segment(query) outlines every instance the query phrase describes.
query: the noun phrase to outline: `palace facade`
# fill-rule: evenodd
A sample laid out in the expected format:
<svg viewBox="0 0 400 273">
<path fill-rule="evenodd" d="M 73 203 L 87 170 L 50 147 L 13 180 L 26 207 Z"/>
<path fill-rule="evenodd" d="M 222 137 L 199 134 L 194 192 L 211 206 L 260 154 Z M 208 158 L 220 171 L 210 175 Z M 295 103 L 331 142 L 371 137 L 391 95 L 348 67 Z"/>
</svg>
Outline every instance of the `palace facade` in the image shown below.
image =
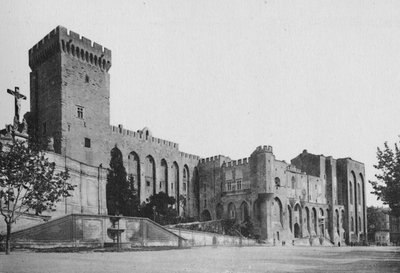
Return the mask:
<svg viewBox="0 0 400 273">
<path fill-rule="evenodd" d="M 76 213 L 88 213 L 107 214 L 105 202 L 106 169 L 110 161 L 110 152 L 115 146 L 122 152 L 125 168 L 139 190 L 141 201 L 145 201 L 151 195 L 162 191 L 178 199 L 182 194 L 187 200 L 185 208 L 176 206 L 180 214 L 201 219 L 205 221 L 226 218 L 235 219 L 238 223 L 250 218 L 257 234 L 263 239 L 270 241 L 315 240 L 326 239 L 336 244 L 362 241 L 366 238 L 365 165 L 350 158 L 335 159 L 329 156 L 311 154 L 305 150 L 288 163 L 277 159 L 271 146 L 259 146 L 246 158 L 235 160 L 221 155 L 205 158 L 180 151 L 178 143 L 155 137 L 148 128 L 133 131 L 125 129 L 122 125 L 110 125 L 110 70 L 112 62 L 111 51 L 59 25 L 29 51 L 30 81 L 30 96 L 29 133 L 37 137 L 52 138 L 51 156 L 60 168 L 67 167 L 72 170 L 71 181 L 79 186 L 75 194 L 58 207 L 57 215 Z"/>
</svg>

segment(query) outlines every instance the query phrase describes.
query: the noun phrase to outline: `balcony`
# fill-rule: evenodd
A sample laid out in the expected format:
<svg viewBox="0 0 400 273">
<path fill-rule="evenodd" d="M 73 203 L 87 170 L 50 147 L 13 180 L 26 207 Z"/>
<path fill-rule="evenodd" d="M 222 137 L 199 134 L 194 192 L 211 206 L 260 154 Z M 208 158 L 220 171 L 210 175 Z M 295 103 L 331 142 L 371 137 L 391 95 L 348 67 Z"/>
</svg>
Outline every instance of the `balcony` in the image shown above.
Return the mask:
<svg viewBox="0 0 400 273">
<path fill-rule="evenodd" d="M 224 185 L 223 195 L 230 195 L 243 194 L 251 192 L 250 183 L 250 181 L 243 181 L 240 179 L 239 179 L 235 181 L 226 181 L 226 183 Z"/>
</svg>

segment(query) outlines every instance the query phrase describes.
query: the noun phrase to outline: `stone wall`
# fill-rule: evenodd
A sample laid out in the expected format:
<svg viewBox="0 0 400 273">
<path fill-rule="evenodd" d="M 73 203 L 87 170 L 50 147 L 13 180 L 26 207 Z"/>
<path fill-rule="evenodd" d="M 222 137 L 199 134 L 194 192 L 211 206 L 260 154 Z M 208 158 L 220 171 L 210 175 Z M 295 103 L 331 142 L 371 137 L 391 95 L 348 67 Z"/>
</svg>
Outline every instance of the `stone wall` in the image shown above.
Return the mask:
<svg viewBox="0 0 400 273">
<path fill-rule="evenodd" d="M 219 246 L 217 245 L 224 246 L 243 246 L 258 245 L 257 241 L 253 239 L 250 239 L 225 235 L 218 234 L 206 232 L 187 230 L 183 229 L 167 228 L 172 232 L 181 237 L 187 240 L 187 245 L 192 246 Z"/>
<path fill-rule="evenodd" d="M 12 233 L 12 245 L 16 247 L 48 248 L 57 247 L 103 247 L 106 245 L 114 246 L 116 242 L 116 238 L 113 234 L 111 230 L 115 230 L 112 222 L 108 216 L 102 215 L 78 214 L 71 214 L 42 224 Z M 148 219 L 131 217 L 122 217 L 119 221 L 118 229 L 122 231 L 120 238 L 121 247 L 128 248 L 139 246 L 173 246 L 177 247 L 185 245 L 185 240 L 159 225 Z"/>
</svg>

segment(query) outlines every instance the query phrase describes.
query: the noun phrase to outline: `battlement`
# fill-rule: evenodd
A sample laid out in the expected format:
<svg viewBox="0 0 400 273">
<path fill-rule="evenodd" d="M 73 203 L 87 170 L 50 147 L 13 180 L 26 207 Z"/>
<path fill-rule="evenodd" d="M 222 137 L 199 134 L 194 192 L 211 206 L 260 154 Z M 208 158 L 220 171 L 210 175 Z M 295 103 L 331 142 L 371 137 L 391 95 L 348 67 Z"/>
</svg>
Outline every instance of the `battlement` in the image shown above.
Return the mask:
<svg viewBox="0 0 400 273">
<path fill-rule="evenodd" d="M 103 70 L 108 71 L 111 66 L 111 50 L 108 49 L 82 36 L 72 31 L 68 31 L 65 27 L 59 26 L 53 30 L 29 50 L 29 66 L 33 69 L 45 61 L 55 53 L 62 52 L 70 55 L 85 62 L 98 67 Z"/>
<path fill-rule="evenodd" d="M 112 134 L 116 134 L 129 137 L 135 138 L 139 140 L 142 140 L 154 143 L 161 145 L 168 146 L 174 149 L 178 150 L 179 148 L 179 144 L 173 142 L 158 138 L 153 137 L 142 130 L 139 130 L 135 132 L 130 130 L 124 129 L 122 125 L 114 126 L 110 125 L 111 132 Z"/>
<path fill-rule="evenodd" d="M 291 172 L 298 173 L 303 173 L 302 171 L 293 165 L 288 165 L 286 168 L 286 170 Z"/>
<path fill-rule="evenodd" d="M 243 158 L 243 159 L 228 161 L 229 162 L 224 162 L 223 167 L 230 167 L 241 166 L 248 165 L 250 160 L 249 158 Z"/>
<path fill-rule="evenodd" d="M 180 152 L 180 156 L 183 158 L 186 158 L 195 160 L 199 160 L 200 158 L 199 156 L 186 153 L 182 152 Z"/>
<path fill-rule="evenodd" d="M 221 160 L 225 162 L 226 161 L 230 161 L 232 160 L 228 157 L 221 155 L 216 155 L 218 156 L 214 156 L 200 159 L 200 163 L 204 163 L 211 162 L 221 161 Z"/>
<path fill-rule="evenodd" d="M 273 147 L 268 145 L 264 145 L 262 146 L 258 146 L 254 152 L 253 153 L 265 152 L 268 153 L 273 153 Z"/>
</svg>

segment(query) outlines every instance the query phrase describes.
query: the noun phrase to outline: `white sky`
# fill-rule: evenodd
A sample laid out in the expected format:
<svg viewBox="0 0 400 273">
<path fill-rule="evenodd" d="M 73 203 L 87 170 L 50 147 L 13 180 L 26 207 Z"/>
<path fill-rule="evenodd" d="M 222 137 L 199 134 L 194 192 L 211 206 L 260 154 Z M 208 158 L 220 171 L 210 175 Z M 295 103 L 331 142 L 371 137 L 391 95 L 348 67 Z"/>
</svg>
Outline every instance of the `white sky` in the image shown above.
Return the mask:
<svg viewBox="0 0 400 273">
<path fill-rule="evenodd" d="M 221 154 L 237 159 L 249 156 L 258 145 L 273 145 L 276 158 L 288 161 L 306 149 L 312 153 L 352 158 L 365 163 L 367 179 L 373 179 L 375 170 L 372 166 L 376 161 L 376 148 L 386 140 L 392 143 L 398 140 L 400 120 L 399 94 L 400 76 L 400 1 L 273 1 L 269 0 L 217 1 L 148 1 L 84 1 L 4 1 L 0 1 L 0 57 L 0 126 L 13 121 L 13 98 L 6 94 L 6 89 L 19 86 L 22 93 L 29 95 L 29 81 L 28 50 L 58 25 L 62 25 L 112 50 L 111 87 L 111 121 L 113 125 L 123 124 L 126 129 L 137 130 L 148 126 L 155 136 L 179 143 L 182 151 L 199 155 L 203 157 Z M 368 205 L 376 204 L 376 197 L 368 195 Z M 23 103 L 23 113 L 29 110 L 29 101 Z"/>
</svg>

